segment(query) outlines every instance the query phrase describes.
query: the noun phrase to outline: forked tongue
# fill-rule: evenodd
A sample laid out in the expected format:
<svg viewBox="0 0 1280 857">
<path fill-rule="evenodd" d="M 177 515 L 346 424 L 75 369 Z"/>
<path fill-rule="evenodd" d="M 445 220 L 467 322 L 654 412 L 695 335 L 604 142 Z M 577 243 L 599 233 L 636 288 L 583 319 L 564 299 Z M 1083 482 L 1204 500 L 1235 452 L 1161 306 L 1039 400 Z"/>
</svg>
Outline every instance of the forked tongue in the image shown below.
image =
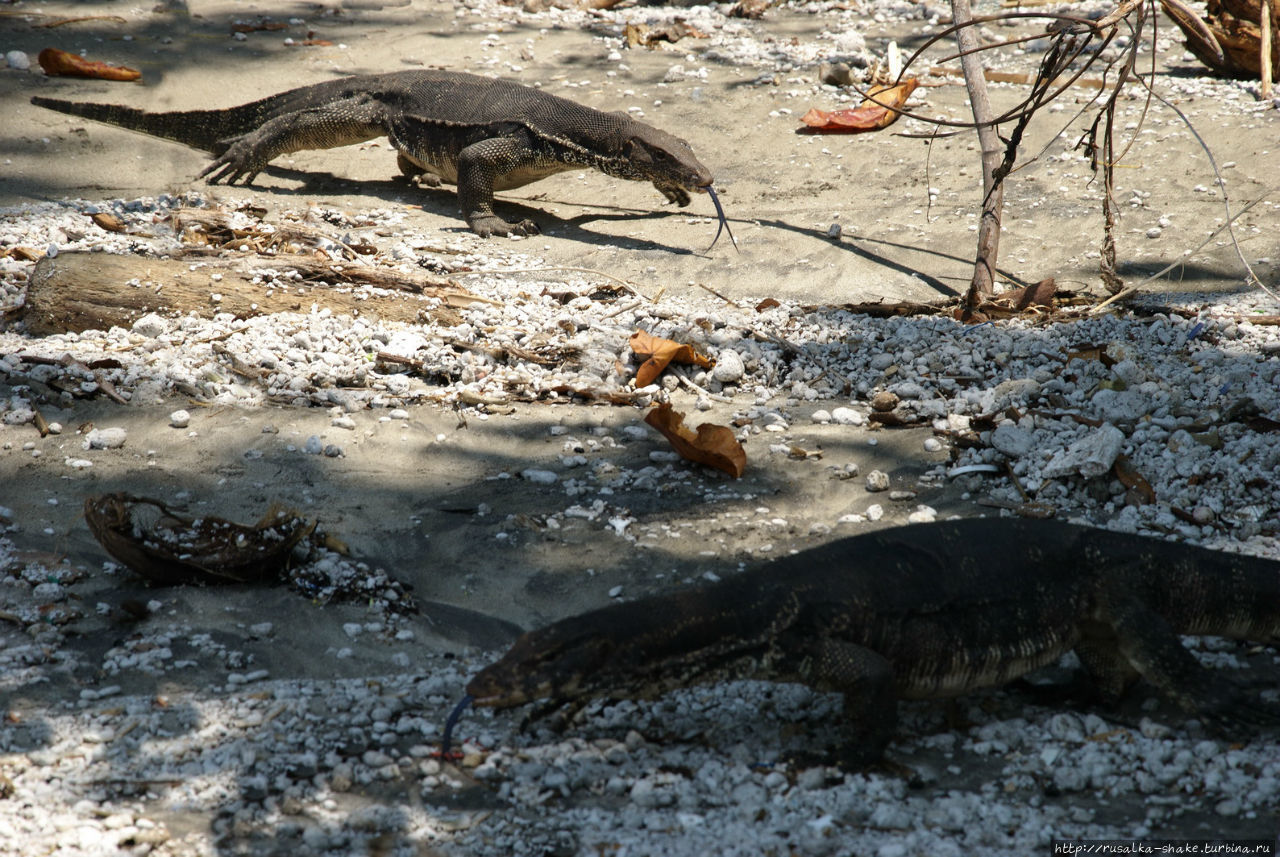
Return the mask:
<svg viewBox="0 0 1280 857">
<path fill-rule="evenodd" d="M 470 706 L 474 699 L 472 695 L 466 694 L 450 713 L 447 718 L 444 730 L 441 749 L 441 754 L 446 757 L 451 749 L 452 739 L 452 733 L 465 709 Z"/>
<path fill-rule="evenodd" d="M 727 232 L 732 243 L 736 250 L 740 251 L 730 228 L 722 206 L 720 201 L 712 186 L 707 184 L 704 189 L 710 197 L 715 208 L 718 217 L 719 223 L 716 234 L 707 250 L 708 253 L 715 245 L 719 238 L 722 231 Z"/>
</svg>

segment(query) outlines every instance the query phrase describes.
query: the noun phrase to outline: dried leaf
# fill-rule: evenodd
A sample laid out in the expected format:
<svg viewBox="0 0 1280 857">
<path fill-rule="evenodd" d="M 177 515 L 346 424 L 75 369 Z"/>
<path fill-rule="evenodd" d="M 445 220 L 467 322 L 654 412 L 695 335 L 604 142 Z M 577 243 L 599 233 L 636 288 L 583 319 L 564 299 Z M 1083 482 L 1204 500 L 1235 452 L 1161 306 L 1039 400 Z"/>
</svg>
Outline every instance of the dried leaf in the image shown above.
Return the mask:
<svg viewBox="0 0 1280 857">
<path fill-rule="evenodd" d="M 762 312 L 769 309 L 781 306 L 780 302 L 778 300 L 771 298 L 766 298 L 757 304 L 755 307 L 755 312 Z"/>
<path fill-rule="evenodd" d="M 1245 420 L 1245 424 L 1250 430 L 1261 433 L 1275 432 L 1280 430 L 1280 422 L 1264 416 L 1254 416 Z"/>
<path fill-rule="evenodd" d="M 919 83 L 916 78 L 908 78 L 895 86 L 876 86 L 867 91 L 870 97 L 857 108 L 829 112 L 812 108 L 800 119 L 808 126 L 818 132 L 856 133 L 880 130 L 892 124 L 900 114 L 895 108 L 901 108 Z"/>
<path fill-rule="evenodd" d="M 1128 489 L 1126 493 L 1126 505 L 1146 505 L 1156 502 L 1156 494 L 1149 483 L 1133 466 L 1125 454 L 1119 454 L 1115 460 L 1113 467 L 1116 478 Z"/>
<path fill-rule="evenodd" d="M 1088 343 L 1074 346 L 1067 353 L 1067 362 L 1076 359 L 1087 361 L 1095 360 L 1101 363 L 1104 367 L 1109 368 L 1118 362 L 1108 354 L 1107 345 Z"/>
<path fill-rule="evenodd" d="M 647 358 L 637 371 L 635 382 L 637 387 L 649 386 L 659 376 L 669 363 L 674 362 L 696 365 L 707 369 L 714 364 L 710 359 L 696 352 L 691 346 L 663 338 L 654 336 L 638 329 L 630 338 L 630 346 L 635 354 L 642 358 Z"/>
<path fill-rule="evenodd" d="M 118 233 L 124 233 L 126 230 L 125 225 L 121 219 L 111 213 L 105 212 L 100 212 L 90 215 L 90 219 L 98 226 L 106 231 Z"/>
<path fill-rule="evenodd" d="M 48 76 L 67 76 L 93 78 L 116 81 L 134 81 L 141 78 L 141 72 L 122 66 L 114 66 L 101 62 L 87 60 L 77 55 L 54 48 L 46 48 L 39 53 L 38 62 Z"/>
<path fill-rule="evenodd" d="M 732 430 L 725 426 L 708 423 L 700 424 L 695 433 L 684 424 L 684 415 L 673 410 L 668 403 L 656 406 L 646 414 L 645 421 L 664 435 L 679 455 L 688 460 L 704 464 L 727 473 L 736 478 L 741 477 L 746 465 L 745 452 Z"/>
<path fill-rule="evenodd" d="M 272 507 L 256 525 L 246 526 L 214 517 L 187 518 L 174 512 L 157 500 L 121 493 L 86 498 L 84 516 L 94 536 L 109 554 L 152 583 L 167 585 L 192 582 L 215 583 L 268 581 L 275 578 L 285 567 L 294 546 L 311 533 L 315 525 L 292 512 Z"/>
<path fill-rule="evenodd" d="M 286 21 L 278 21 L 262 20 L 255 23 L 243 22 L 236 22 L 232 24 L 230 29 L 232 33 L 249 33 L 261 31 L 276 31 L 288 29 L 289 25 Z"/>
<path fill-rule="evenodd" d="M 1053 308 L 1056 291 L 1055 280 L 1051 277 L 1034 284 L 1020 289 L 1003 293 L 996 299 L 999 303 L 1011 307 L 1015 310 L 1022 311 L 1035 307 Z"/>
<path fill-rule="evenodd" d="M 687 37 L 705 39 L 708 35 L 689 24 L 683 19 L 677 18 L 669 24 L 659 27 L 650 27 L 644 24 L 626 24 L 624 31 L 624 38 L 629 49 L 639 46 L 654 48 L 661 42 L 673 43 Z"/>
<path fill-rule="evenodd" d="M 624 34 L 625 42 L 628 48 L 633 48 L 645 45 L 648 32 L 648 26 L 641 24 L 626 23 L 624 30 Z"/>
</svg>

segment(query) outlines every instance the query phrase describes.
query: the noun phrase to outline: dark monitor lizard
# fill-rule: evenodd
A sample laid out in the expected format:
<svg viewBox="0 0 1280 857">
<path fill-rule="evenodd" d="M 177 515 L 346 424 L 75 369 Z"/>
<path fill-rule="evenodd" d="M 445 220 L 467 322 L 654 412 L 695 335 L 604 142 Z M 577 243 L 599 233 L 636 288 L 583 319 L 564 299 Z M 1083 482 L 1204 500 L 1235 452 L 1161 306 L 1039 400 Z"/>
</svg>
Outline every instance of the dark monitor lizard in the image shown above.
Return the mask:
<svg viewBox="0 0 1280 857">
<path fill-rule="evenodd" d="M 1280 722 L 1280 713 L 1198 662 L 1182 644 L 1178 635 L 1209 635 L 1280 644 L 1280 562 L 1090 527 L 1020 519 L 973 519 L 914 525 L 855 536 L 782 558 L 715 583 L 609 606 L 522 635 L 502 658 L 476 675 L 466 688 L 476 705 L 503 709 L 543 700 L 534 718 L 565 706 L 575 710 L 594 698 L 650 698 L 694 684 L 739 678 L 795 682 L 844 696 L 844 727 L 833 760 L 848 768 L 878 760 L 895 733 L 897 699 L 943 698 L 1002 684 L 1075 651 L 1105 697 L 1118 697 L 1140 675 L 1217 733 Z"/>
<path fill-rule="evenodd" d="M 708 192 L 724 229 L 728 225 L 712 185 L 712 175 L 684 140 L 619 112 L 602 112 L 512 81 L 449 71 L 415 70 L 344 78 L 294 89 L 235 108 L 152 113 L 125 106 L 32 97 L 32 104 L 176 141 L 211 152 L 217 157 L 199 174 L 211 182 L 248 183 L 278 155 L 305 150 L 334 148 L 387 136 L 397 151 L 401 172 L 456 185 L 463 216 L 472 230 L 481 236 L 537 234 L 535 221 L 507 222 L 493 212 L 493 191 L 519 187 L 562 171 L 591 167 L 616 178 L 650 182 L 672 202 L 686 207 L 692 192 Z"/>
</svg>

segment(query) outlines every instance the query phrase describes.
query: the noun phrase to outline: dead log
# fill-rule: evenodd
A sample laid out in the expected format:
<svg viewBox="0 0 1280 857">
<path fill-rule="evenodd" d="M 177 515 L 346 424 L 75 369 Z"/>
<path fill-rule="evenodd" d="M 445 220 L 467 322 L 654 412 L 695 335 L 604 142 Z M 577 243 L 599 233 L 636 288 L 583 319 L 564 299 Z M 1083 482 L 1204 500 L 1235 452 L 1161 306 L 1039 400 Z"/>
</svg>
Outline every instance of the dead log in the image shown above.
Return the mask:
<svg viewBox="0 0 1280 857">
<path fill-rule="evenodd" d="M 309 312 L 313 306 L 339 314 L 408 322 L 430 318 L 449 326 L 462 320 L 454 308 L 482 300 L 453 281 L 349 263 L 337 265 L 309 256 L 257 256 L 205 259 L 198 262 L 100 253 L 64 252 L 53 258 L 40 259 L 28 283 L 26 304 L 22 314 L 30 331 L 37 335 L 131 326 L 143 314 L 212 316 L 227 312 L 238 318 L 281 312 Z M 254 270 L 297 271 L 301 278 L 286 277 L 254 283 Z"/>
</svg>

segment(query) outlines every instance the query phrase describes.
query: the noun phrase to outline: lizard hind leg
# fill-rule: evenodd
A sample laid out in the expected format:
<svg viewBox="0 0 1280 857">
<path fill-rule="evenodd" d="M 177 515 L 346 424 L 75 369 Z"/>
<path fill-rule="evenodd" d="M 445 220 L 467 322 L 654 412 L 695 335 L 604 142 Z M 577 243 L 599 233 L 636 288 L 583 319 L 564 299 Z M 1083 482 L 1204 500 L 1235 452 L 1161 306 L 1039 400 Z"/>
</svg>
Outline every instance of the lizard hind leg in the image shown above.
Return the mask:
<svg viewBox="0 0 1280 857">
<path fill-rule="evenodd" d="M 837 742 L 826 754 L 828 760 L 845 770 L 859 770 L 880 761 L 897 728 L 897 701 L 891 665 L 883 656 L 863 646 L 832 638 L 823 638 L 806 644 L 807 654 L 790 670 L 782 669 L 792 675 L 779 675 L 774 678 L 793 679 L 820 691 L 843 693 L 843 718 Z M 818 754 L 807 752 L 789 754 L 789 760 L 803 765 L 823 760 Z"/>
<path fill-rule="evenodd" d="M 1107 598 L 1104 607 L 1105 619 L 1112 628 L 1119 654 L 1140 674 L 1213 732 L 1229 737 L 1280 724 L 1280 709 L 1261 701 L 1231 680 L 1202 665 L 1182 644 L 1180 638 L 1160 614 L 1131 595 L 1113 595 Z"/>
</svg>

